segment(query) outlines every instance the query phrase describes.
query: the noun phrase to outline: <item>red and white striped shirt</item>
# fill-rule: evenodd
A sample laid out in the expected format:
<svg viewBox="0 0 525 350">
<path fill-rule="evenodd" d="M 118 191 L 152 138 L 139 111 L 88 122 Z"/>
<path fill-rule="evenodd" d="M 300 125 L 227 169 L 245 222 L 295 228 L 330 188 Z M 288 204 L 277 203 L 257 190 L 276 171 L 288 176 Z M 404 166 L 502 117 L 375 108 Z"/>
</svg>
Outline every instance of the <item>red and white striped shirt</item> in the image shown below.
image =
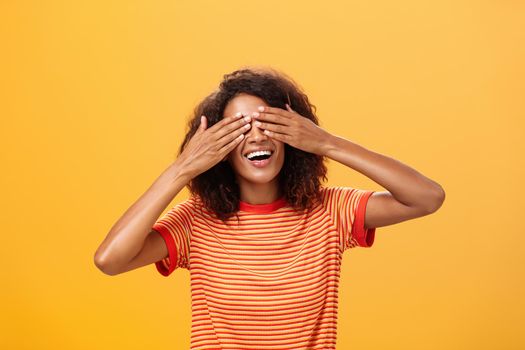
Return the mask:
<svg viewBox="0 0 525 350">
<path fill-rule="evenodd" d="M 157 221 L 153 227 L 164 239 L 168 248 L 168 256 L 155 263 L 157 271 L 168 277 L 177 267 L 190 270 L 192 305 L 191 349 L 336 349 L 338 290 L 342 254 L 346 249 L 358 246 L 372 247 L 376 228 L 364 229 L 365 206 L 373 191 L 342 187 L 321 187 L 322 201 L 309 211 L 297 211 L 288 205 L 283 197 L 269 204 L 254 205 L 241 201 L 237 219 L 234 215 L 224 223 L 203 207 L 201 199 L 193 196 L 176 205 Z"/>
</svg>

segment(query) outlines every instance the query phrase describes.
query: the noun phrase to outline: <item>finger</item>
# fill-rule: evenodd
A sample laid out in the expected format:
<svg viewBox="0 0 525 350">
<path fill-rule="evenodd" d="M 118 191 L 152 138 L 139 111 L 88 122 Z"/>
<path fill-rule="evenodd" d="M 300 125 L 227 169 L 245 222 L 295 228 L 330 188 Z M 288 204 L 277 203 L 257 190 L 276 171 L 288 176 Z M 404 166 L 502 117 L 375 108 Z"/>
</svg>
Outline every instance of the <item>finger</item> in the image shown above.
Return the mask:
<svg viewBox="0 0 525 350">
<path fill-rule="evenodd" d="M 235 137 L 228 143 L 219 149 L 219 154 L 224 155 L 226 155 L 234 149 L 244 138 L 244 134 L 240 134 L 239 136 Z"/>
<path fill-rule="evenodd" d="M 214 136 L 215 140 L 219 140 L 223 138 L 225 136 L 238 131 L 241 130 L 242 134 L 250 129 L 251 125 L 249 122 L 252 119 L 249 117 L 245 117 L 235 122 L 225 126 L 216 132 Z"/>
<path fill-rule="evenodd" d="M 280 115 L 262 112 L 255 112 L 251 115 L 253 115 L 254 119 L 261 120 L 263 120 L 271 122 L 275 124 L 289 125 L 291 121 L 289 118 L 284 117 Z"/>
<path fill-rule="evenodd" d="M 203 115 L 202 114 L 200 121 L 199 129 L 202 131 L 206 130 L 207 126 L 207 118 Z"/>
<path fill-rule="evenodd" d="M 225 117 L 218 122 L 216 123 L 207 130 L 210 130 L 213 134 L 224 126 L 228 124 L 232 123 L 238 120 L 242 115 L 243 114 L 239 112 L 232 116 L 226 117 Z"/>
<path fill-rule="evenodd" d="M 259 128 L 265 130 L 267 130 L 275 132 L 282 134 L 286 134 L 291 135 L 291 131 L 289 127 L 270 123 L 266 123 L 258 121 L 257 120 L 254 124 Z"/>
<path fill-rule="evenodd" d="M 258 109 L 259 112 L 264 112 L 270 114 L 274 114 L 281 115 L 286 118 L 293 118 L 294 116 L 294 114 L 290 112 L 277 107 L 263 106 L 259 106 Z"/>
<path fill-rule="evenodd" d="M 247 133 L 251 126 L 252 125 L 248 123 L 224 135 L 219 139 L 215 141 L 218 143 L 219 147 L 221 147 L 230 142 L 241 134 Z"/>
<path fill-rule="evenodd" d="M 270 137 L 276 139 L 276 140 L 288 143 L 291 141 L 291 136 L 289 135 L 273 132 L 269 130 L 264 130 L 263 132 Z"/>
</svg>

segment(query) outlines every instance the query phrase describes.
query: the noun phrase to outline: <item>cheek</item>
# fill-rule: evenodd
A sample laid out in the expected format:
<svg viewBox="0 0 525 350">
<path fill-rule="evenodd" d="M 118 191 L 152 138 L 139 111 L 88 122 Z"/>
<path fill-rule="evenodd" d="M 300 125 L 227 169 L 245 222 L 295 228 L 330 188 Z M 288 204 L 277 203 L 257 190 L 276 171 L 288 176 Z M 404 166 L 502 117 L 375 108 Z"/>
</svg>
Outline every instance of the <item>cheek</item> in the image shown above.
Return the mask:
<svg viewBox="0 0 525 350">
<path fill-rule="evenodd" d="M 230 162 L 243 160 L 241 158 L 240 160 L 241 154 L 241 152 L 243 148 L 241 144 L 238 144 L 233 150 L 229 152 L 227 157 Z"/>
<path fill-rule="evenodd" d="M 240 152 L 242 148 L 241 144 L 238 144 L 234 149 L 229 152 L 229 155 L 232 155 L 238 153 L 236 154 L 240 154 Z"/>
<path fill-rule="evenodd" d="M 284 159 L 285 151 L 285 147 L 283 143 L 282 143 L 277 147 L 279 147 L 279 151 L 282 158 L 283 157 Z"/>
</svg>

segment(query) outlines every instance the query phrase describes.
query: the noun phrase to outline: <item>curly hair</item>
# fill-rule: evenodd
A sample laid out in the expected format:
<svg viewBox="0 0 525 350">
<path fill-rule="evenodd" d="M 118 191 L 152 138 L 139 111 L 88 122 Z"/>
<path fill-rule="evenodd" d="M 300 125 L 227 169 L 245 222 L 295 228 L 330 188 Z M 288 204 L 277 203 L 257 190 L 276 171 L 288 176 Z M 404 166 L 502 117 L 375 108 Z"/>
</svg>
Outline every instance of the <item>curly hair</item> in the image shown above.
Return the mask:
<svg viewBox="0 0 525 350">
<path fill-rule="evenodd" d="M 208 122 L 208 128 L 221 120 L 225 109 L 229 101 L 241 92 L 258 97 L 265 101 L 269 106 L 278 107 L 286 110 L 285 102 L 299 114 L 319 125 L 315 105 L 311 104 L 307 96 L 293 80 L 285 74 L 273 68 L 245 67 L 223 76 L 223 80 L 217 89 L 202 100 L 195 108 L 187 126 L 187 132 L 179 150 L 179 156 L 188 142 L 198 129 L 200 122 L 200 116 L 205 115 Z M 303 211 L 312 207 L 316 199 L 320 201 L 320 193 L 321 179 L 326 180 L 327 167 L 324 163 L 325 157 L 300 150 L 285 143 L 285 150 L 284 163 L 279 174 L 279 187 L 289 205 L 298 210 Z M 239 211 L 240 189 L 236 181 L 234 171 L 228 162 L 220 162 L 211 168 L 190 180 L 187 186 L 191 194 L 200 197 L 204 207 L 223 221 L 235 214 Z"/>
</svg>

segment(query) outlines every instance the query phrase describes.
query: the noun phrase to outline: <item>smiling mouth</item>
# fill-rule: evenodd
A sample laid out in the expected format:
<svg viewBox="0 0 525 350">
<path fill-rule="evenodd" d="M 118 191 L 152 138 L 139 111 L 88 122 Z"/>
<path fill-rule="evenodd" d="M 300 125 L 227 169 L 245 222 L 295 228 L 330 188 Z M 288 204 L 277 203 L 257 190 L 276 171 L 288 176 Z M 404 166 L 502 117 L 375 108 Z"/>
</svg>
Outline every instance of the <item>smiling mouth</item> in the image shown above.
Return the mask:
<svg viewBox="0 0 525 350">
<path fill-rule="evenodd" d="M 271 151 L 271 154 L 266 154 L 251 156 L 253 157 L 249 158 L 245 154 L 244 158 L 252 165 L 256 167 L 263 167 L 269 164 L 275 152 Z"/>
<path fill-rule="evenodd" d="M 258 155 L 248 158 L 248 156 L 243 156 L 250 161 L 258 161 L 268 159 L 273 155 L 273 151 L 271 154 Z"/>
</svg>

